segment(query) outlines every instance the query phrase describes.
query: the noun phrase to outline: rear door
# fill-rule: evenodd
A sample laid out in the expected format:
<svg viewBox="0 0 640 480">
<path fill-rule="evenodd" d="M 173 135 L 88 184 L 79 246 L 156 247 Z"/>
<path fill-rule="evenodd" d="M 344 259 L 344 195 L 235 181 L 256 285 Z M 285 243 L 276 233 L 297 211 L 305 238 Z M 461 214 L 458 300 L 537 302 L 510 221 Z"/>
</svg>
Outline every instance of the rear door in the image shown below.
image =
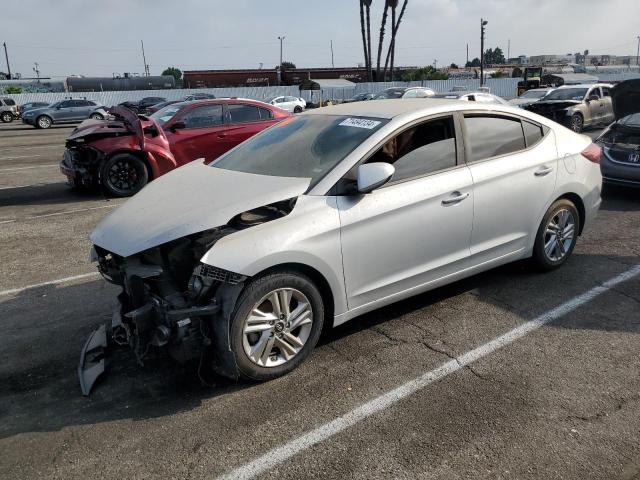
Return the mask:
<svg viewBox="0 0 640 480">
<path fill-rule="evenodd" d="M 207 105 L 197 106 L 177 115 L 164 129 L 172 152 L 178 164 L 182 165 L 203 157 L 208 163 L 226 151 L 225 132 L 227 127 L 224 123 L 224 110 L 222 104 Z M 172 130 L 171 125 L 177 122 L 183 122 L 186 127 L 182 129 Z"/>
<path fill-rule="evenodd" d="M 228 128 L 225 133 L 226 151 L 232 148 L 276 122 L 277 120 L 273 119 L 272 112 L 265 108 L 259 107 L 254 105 L 227 103 L 228 115 Z"/>
<path fill-rule="evenodd" d="M 471 267 L 503 257 L 525 252 L 531 245 L 539 224 L 555 190 L 557 167 L 557 150 L 552 130 L 516 116 L 477 112 L 464 115 L 466 157 L 474 182 L 474 210 L 473 231 L 471 239 Z"/>
</svg>

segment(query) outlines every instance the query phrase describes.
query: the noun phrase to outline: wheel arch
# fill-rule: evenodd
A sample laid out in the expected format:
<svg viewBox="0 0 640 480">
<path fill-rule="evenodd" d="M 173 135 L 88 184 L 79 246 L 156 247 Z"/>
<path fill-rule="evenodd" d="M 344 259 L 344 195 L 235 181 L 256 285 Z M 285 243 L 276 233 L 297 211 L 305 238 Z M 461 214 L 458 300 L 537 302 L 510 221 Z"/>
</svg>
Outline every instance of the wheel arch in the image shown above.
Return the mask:
<svg viewBox="0 0 640 480">
<path fill-rule="evenodd" d="M 561 195 L 552 202 L 552 204 L 559 200 L 566 199 L 570 201 L 575 205 L 579 215 L 579 228 L 578 235 L 581 235 L 584 227 L 586 216 L 586 212 L 583 200 L 579 195 L 573 192 L 568 192 Z"/>
<path fill-rule="evenodd" d="M 254 277 L 257 277 L 280 272 L 291 272 L 303 274 L 308 277 L 317 287 L 323 300 L 325 316 L 324 328 L 328 328 L 333 325 L 333 321 L 335 314 L 335 299 L 329 282 L 321 272 L 312 266 L 302 263 L 290 262 L 271 266 L 257 273 Z"/>
</svg>

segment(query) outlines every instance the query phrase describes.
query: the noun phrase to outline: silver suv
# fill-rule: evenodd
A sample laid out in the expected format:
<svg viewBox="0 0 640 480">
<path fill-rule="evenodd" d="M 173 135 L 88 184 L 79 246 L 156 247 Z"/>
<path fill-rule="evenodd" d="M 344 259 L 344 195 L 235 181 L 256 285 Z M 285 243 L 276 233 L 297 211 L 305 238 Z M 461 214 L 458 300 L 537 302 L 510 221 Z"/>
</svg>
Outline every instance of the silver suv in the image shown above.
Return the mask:
<svg viewBox="0 0 640 480">
<path fill-rule="evenodd" d="M 19 116 L 19 110 L 17 105 L 13 99 L 4 97 L 5 98 L 0 98 L 0 120 L 4 123 L 9 123 L 18 118 Z"/>
<path fill-rule="evenodd" d="M 47 129 L 53 124 L 64 123 L 79 122 L 89 118 L 98 120 L 102 120 L 108 115 L 102 106 L 94 101 L 83 99 L 68 99 L 56 102 L 46 107 L 29 110 L 23 113 L 22 118 L 23 123 L 31 125 L 37 128 Z"/>
</svg>

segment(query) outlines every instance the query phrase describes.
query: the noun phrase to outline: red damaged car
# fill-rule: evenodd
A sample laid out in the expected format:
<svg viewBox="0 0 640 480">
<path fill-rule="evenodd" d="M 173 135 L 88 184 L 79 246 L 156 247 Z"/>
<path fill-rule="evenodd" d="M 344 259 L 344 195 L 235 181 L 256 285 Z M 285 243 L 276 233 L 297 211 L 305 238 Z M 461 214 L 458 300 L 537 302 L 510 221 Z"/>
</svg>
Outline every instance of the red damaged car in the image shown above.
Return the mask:
<svg viewBox="0 0 640 480">
<path fill-rule="evenodd" d="M 150 181 L 180 166 L 200 158 L 210 162 L 253 135 L 285 118 L 291 114 L 276 107 L 257 101 L 229 98 L 175 103 L 167 106 L 148 117 L 138 115 L 123 107 L 114 107 L 108 110 L 114 120 L 87 120 L 75 129 L 66 141 L 66 149 L 59 167 L 72 186 L 101 187 L 108 194 L 120 197 L 133 195 Z"/>
</svg>

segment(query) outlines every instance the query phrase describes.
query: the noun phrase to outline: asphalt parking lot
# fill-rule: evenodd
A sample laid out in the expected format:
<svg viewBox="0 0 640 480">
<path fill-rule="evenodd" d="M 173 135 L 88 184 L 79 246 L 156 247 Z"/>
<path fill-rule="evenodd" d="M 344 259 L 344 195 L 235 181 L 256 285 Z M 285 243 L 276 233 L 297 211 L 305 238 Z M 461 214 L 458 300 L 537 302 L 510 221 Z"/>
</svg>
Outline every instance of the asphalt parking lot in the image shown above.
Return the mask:
<svg viewBox="0 0 640 480">
<path fill-rule="evenodd" d="M 523 263 L 509 265 L 381 309 L 327 333 L 311 357 L 293 374 L 265 384 L 233 383 L 210 377 L 204 385 L 190 366 L 180 367 L 161 360 L 140 369 L 126 352 L 115 352 L 109 374 L 99 382 L 89 398 L 81 397 L 75 374 L 80 349 L 88 333 L 110 318 L 116 290 L 98 277 L 88 259 L 88 233 L 122 200 L 69 190 L 57 167 L 70 126 L 40 131 L 16 122 L 0 126 L 0 451 L 0 478 L 118 478 L 212 479 L 225 474 L 235 477 L 255 473 L 261 478 L 588 479 L 640 479 L 640 194 L 632 189 L 606 188 L 599 216 L 579 240 L 573 256 L 562 269 L 546 274 L 534 273 Z M 485 347 L 497 337 L 541 318 L 540 327 L 495 348 Z M 484 353 L 472 363 L 451 360 L 480 347 Z M 397 387 L 414 388 L 408 393 L 383 396 Z M 447 364 L 447 375 L 424 376 Z"/>
</svg>

